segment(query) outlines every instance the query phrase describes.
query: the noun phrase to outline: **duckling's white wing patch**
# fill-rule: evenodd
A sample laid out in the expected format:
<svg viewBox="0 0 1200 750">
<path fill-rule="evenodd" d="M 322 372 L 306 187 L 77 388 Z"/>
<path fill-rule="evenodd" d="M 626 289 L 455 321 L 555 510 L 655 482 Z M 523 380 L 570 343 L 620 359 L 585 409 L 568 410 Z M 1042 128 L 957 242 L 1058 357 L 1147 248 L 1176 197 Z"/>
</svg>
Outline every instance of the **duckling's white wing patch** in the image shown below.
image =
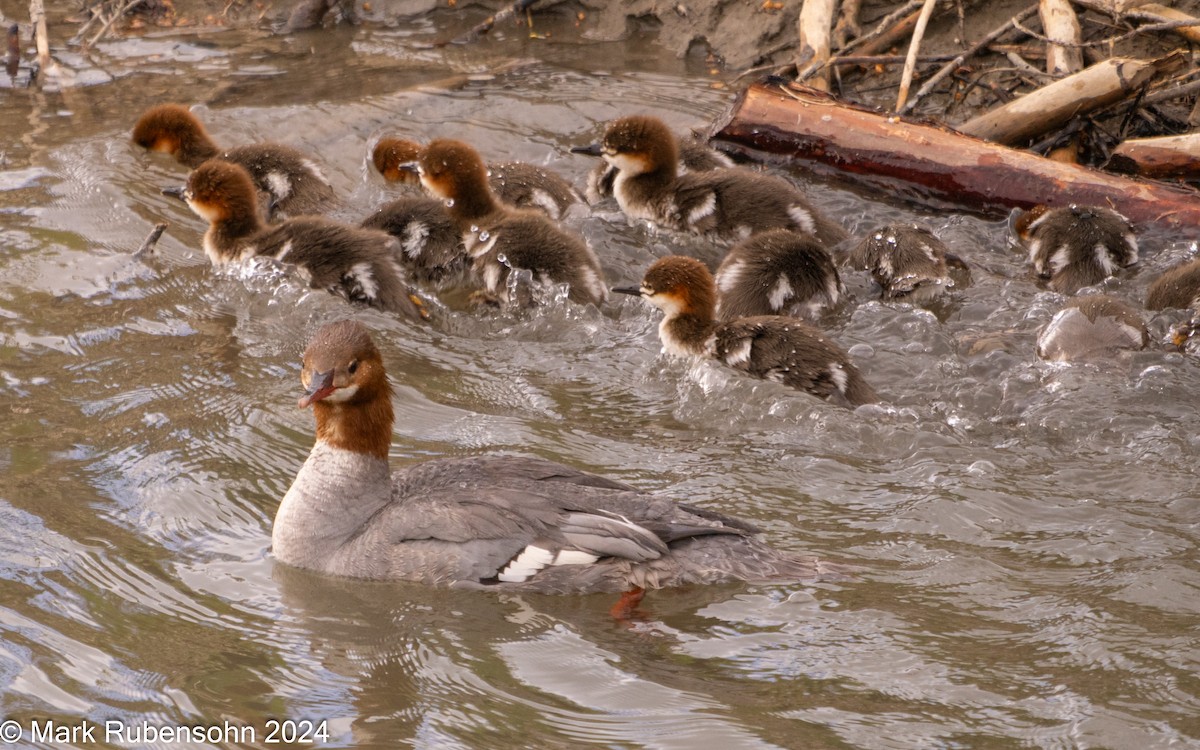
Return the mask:
<svg viewBox="0 0 1200 750">
<path fill-rule="evenodd" d="M 741 278 L 746 268 L 746 263 L 740 260 L 735 260 L 727 264 L 723 264 L 718 270 L 716 281 L 719 291 L 725 293 L 729 293 L 741 282 Z"/>
<path fill-rule="evenodd" d="M 377 282 L 369 264 L 365 262 L 360 262 L 352 266 L 347 273 L 346 276 L 356 284 L 363 297 L 370 299 L 376 299 L 379 290 Z"/>
<path fill-rule="evenodd" d="M 1097 263 L 1106 276 L 1113 275 L 1118 269 L 1118 265 L 1107 247 L 1104 243 L 1097 243 L 1093 249 Z"/>
<path fill-rule="evenodd" d="M 739 340 L 735 346 L 727 349 L 723 359 L 726 364 L 736 367 L 750 362 L 752 352 L 753 338 L 746 337 Z"/>
<path fill-rule="evenodd" d="M 705 194 L 704 200 L 690 210 L 685 218 L 685 222 L 687 226 L 692 227 L 697 225 L 705 218 L 713 214 L 716 207 L 716 195 L 714 191 L 710 191 Z"/>
<path fill-rule="evenodd" d="M 430 228 L 426 223 L 419 221 L 413 221 L 405 226 L 401 243 L 402 250 L 407 257 L 415 259 L 421 255 L 430 234 Z"/>
<path fill-rule="evenodd" d="M 789 216 L 796 226 L 811 234 L 816 234 L 816 223 L 812 213 L 806 208 L 799 204 L 793 204 L 788 207 L 787 212 Z"/>
<path fill-rule="evenodd" d="M 303 167 L 317 179 L 326 184 L 330 184 L 317 164 L 306 158 L 302 160 Z"/>
<path fill-rule="evenodd" d="M 493 262 L 489 262 L 485 267 L 483 271 L 483 278 L 485 289 L 490 292 L 495 293 L 499 285 L 501 270 L 501 266 L 497 263 Z"/>
<path fill-rule="evenodd" d="M 277 171 L 270 171 L 265 176 L 265 181 L 270 192 L 277 202 L 287 198 L 291 192 L 292 186 L 290 179 L 285 173 Z"/>
<path fill-rule="evenodd" d="M 551 218 L 556 220 L 560 218 L 560 209 L 558 203 L 550 193 L 540 189 L 533 189 L 530 194 L 530 202 L 534 205 L 539 207 Z"/>
<path fill-rule="evenodd" d="M 1056 249 L 1049 259 L 1049 265 L 1051 274 L 1056 274 L 1070 262 L 1070 247 L 1064 243 Z M 1045 269 L 1037 269 L 1044 273 Z"/>
<path fill-rule="evenodd" d="M 293 248 L 293 243 L 291 240 L 287 240 L 279 250 L 275 254 L 275 259 L 282 262 L 291 251 Z"/>
<path fill-rule="evenodd" d="M 829 368 L 830 377 L 839 393 L 845 394 L 848 383 L 848 376 L 841 364 L 835 361 L 830 363 Z"/>
<path fill-rule="evenodd" d="M 794 291 L 786 274 L 780 274 L 775 284 L 771 289 L 768 295 L 768 301 L 772 310 L 778 311 L 783 309 L 786 303 L 792 298 Z"/>
</svg>

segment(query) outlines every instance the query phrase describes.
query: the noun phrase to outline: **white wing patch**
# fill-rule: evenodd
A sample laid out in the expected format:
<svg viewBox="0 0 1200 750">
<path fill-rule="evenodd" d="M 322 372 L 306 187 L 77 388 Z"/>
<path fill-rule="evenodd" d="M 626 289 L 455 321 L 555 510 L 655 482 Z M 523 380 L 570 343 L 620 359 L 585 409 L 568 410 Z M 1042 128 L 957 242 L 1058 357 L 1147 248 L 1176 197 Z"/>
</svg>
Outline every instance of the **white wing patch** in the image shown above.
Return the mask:
<svg viewBox="0 0 1200 750">
<path fill-rule="evenodd" d="M 499 581 L 520 583 L 528 580 L 541 570 L 547 567 L 565 565 L 583 565 L 595 563 L 599 556 L 579 550 L 561 550 L 556 554 L 545 548 L 529 544 L 496 575 Z"/>
<path fill-rule="evenodd" d="M 265 174 L 265 180 L 271 193 L 277 202 L 286 198 L 290 195 L 292 187 L 291 181 L 285 173 L 275 171 Z"/>
<path fill-rule="evenodd" d="M 724 360 L 729 366 L 737 366 L 749 362 L 751 358 L 753 339 L 749 338 L 745 338 L 738 342 L 737 346 L 727 351 Z"/>
<path fill-rule="evenodd" d="M 811 234 L 816 234 L 816 225 L 815 220 L 811 212 L 804 207 L 798 204 L 793 204 L 788 207 L 787 212 L 792 221 L 800 228 Z"/>
<path fill-rule="evenodd" d="M 406 228 L 402 244 L 402 248 L 405 255 L 410 258 L 415 259 L 419 257 L 423 250 L 430 233 L 430 230 L 427 224 L 418 221 L 410 223 Z"/>
<path fill-rule="evenodd" d="M 530 200 L 532 204 L 542 208 L 551 218 L 556 219 L 560 218 L 560 210 L 557 202 L 552 195 L 545 191 L 540 189 L 535 189 L 531 191 L 531 196 Z"/>
<path fill-rule="evenodd" d="M 496 293 L 499 283 L 501 271 L 501 266 L 497 263 L 488 263 L 484 269 L 483 273 L 483 277 L 485 288 L 490 292 Z"/>
<path fill-rule="evenodd" d="M 794 291 L 785 273 L 780 275 L 776 283 L 771 289 L 768 295 L 768 301 L 772 310 L 778 311 L 783 309 L 785 305 L 792 296 Z"/>
<path fill-rule="evenodd" d="M 686 218 L 686 222 L 687 226 L 695 226 L 703 219 L 713 214 L 716 207 L 716 196 L 714 192 L 707 193 L 703 202 L 689 211 Z"/>
<path fill-rule="evenodd" d="M 1056 274 L 1069 263 L 1070 257 L 1070 246 L 1063 244 L 1050 256 L 1049 260 L 1050 272 Z M 1044 272 L 1044 267 L 1038 271 Z"/>
<path fill-rule="evenodd" d="M 293 244 L 291 240 L 288 240 L 274 256 L 277 261 L 284 261 L 286 257 L 291 251 L 293 248 Z"/>
<path fill-rule="evenodd" d="M 721 292 L 728 293 L 732 291 L 741 281 L 741 277 L 745 270 L 746 264 L 740 260 L 736 260 L 722 266 L 718 271 L 716 280 L 718 288 Z"/>
<path fill-rule="evenodd" d="M 848 381 L 848 376 L 841 364 L 835 361 L 829 364 L 829 370 L 830 376 L 838 391 L 843 394 L 846 392 Z"/>
<path fill-rule="evenodd" d="M 1093 249 L 1097 263 L 1106 276 L 1112 275 L 1117 271 L 1118 266 L 1109 252 L 1107 247 L 1102 243 L 1097 243 Z"/>
<path fill-rule="evenodd" d="M 378 292 L 378 287 L 369 263 L 361 262 L 352 266 L 347 274 L 356 281 L 362 290 L 363 294 L 370 299 L 376 299 Z"/>
</svg>

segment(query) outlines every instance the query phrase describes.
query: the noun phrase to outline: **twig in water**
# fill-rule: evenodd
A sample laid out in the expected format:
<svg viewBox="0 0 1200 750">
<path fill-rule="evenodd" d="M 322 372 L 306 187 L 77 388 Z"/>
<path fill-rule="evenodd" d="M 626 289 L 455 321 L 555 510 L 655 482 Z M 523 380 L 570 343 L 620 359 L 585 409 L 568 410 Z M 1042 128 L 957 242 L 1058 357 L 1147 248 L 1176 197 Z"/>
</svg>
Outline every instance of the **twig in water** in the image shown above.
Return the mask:
<svg viewBox="0 0 1200 750">
<path fill-rule="evenodd" d="M 148 256 L 153 254 L 156 244 L 168 226 L 168 223 L 160 223 L 155 225 L 140 247 L 133 255 L 135 260 L 143 260 Z"/>
<path fill-rule="evenodd" d="M 498 23 L 506 21 L 510 18 L 526 12 L 538 0 L 516 0 L 513 5 L 489 17 L 466 33 L 448 41 L 436 43 L 434 47 L 440 47 L 452 44 L 463 44 L 471 42 L 487 34 Z"/>
</svg>

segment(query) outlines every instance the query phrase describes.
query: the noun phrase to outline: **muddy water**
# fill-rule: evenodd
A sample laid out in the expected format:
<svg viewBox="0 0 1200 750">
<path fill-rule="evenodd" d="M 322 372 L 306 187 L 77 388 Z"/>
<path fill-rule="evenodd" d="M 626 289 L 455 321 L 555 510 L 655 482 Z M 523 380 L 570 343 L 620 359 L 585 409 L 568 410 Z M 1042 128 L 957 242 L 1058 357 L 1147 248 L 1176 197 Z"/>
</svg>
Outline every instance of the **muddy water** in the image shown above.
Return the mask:
<svg viewBox="0 0 1200 750">
<path fill-rule="evenodd" d="M 764 747 L 1200 747 L 1200 568 L 1197 564 L 1197 360 L 1153 351 L 1097 365 L 1049 366 L 1033 357 L 1033 338 L 1062 300 L 1032 283 L 998 220 L 926 211 L 842 184 L 806 182 L 815 201 L 854 232 L 900 218 L 927 221 L 974 267 L 974 285 L 933 311 L 877 302 L 867 279 L 850 277 L 854 300 L 823 325 L 851 351 L 889 405 L 851 412 L 711 366 L 659 357 L 655 315 L 636 300 L 618 300 L 601 310 L 554 303 L 536 312 L 482 316 L 452 311 L 421 328 L 308 291 L 296 279 L 250 267 L 214 273 L 199 250 L 200 221 L 157 191 L 185 177 L 176 164 L 133 151 L 126 137 L 138 110 L 162 98 L 206 103 L 201 116 L 225 143 L 277 138 L 313 152 L 359 215 L 390 194 L 366 166 L 367 143 L 384 132 L 465 137 L 492 159 L 529 159 L 581 181 L 590 163 L 566 150 L 596 136 L 603 120 L 632 111 L 655 111 L 679 128 L 706 123 L 730 101 L 700 60 L 673 60 L 643 37 L 620 45 L 594 45 L 547 20 L 540 41 L 505 32 L 474 48 L 419 49 L 439 27 L 345 29 L 287 40 L 232 32 L 105 43 L 90 58 L 67 56 L 85 85 L 57 92 L 2 90 L 0 197 L 0 711 L 34 744 L 32 721 L 116 722 L 126 733 L 184 725 L 249 730 L 263 746 L 272 719 L 324 722 L 328 746 L 760 748 Z M 393 464 L 490 450 L 550 457 L 761 523 L 774 544 L 857 567 L 848 580 L 658 592 L 648 600 L 644 620 L 620 627 L 606 615 L 611 599 L 484 595 L 325 580 L 275 566 L 269 552 L 270 519 L 311 443 L 311 415 L 296 408 L 299 349 L 313 327 L 350 314 L 376 329 L 397 387 Z M 632 283 L 653 258 L 679 249 L 715 258 L 719 249 L 627 225 L 611 204 L 569 220 L 597 249 L 614 284 Z M 1108 290 L 1138 300 L 1156 271 L 1193 251 L 1170 237 L 1147 235 L 1140 270 Z M 129 257 L 156 221 L 171 224 L 151 262 Z M 1172 317 L 1150 322 L 1160 340 Z"/>
</svg>

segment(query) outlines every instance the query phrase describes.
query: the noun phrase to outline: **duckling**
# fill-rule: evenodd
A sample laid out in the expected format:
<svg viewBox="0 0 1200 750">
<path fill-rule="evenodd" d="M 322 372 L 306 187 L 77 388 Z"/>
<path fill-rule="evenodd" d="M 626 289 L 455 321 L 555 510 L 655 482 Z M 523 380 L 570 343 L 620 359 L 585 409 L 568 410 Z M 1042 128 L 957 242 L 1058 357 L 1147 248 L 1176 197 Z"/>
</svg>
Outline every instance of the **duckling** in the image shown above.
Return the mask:
<svg viewBox="0 0 1200 750">
<path fill-rule="evenodd" d="M 397 199 L 382 206 L 361 222 L 360 227 L 387 232 L 399 241 L 400 252 L 397 259 L 415 281 L 438 285 L 449 283 L 467 269 L 468 259 L 457 224 L 441 202 L 428 197 L 409 196 Z"/>
<path fill-rule="evenodd" d="M 965 264 L 947 249 L 943 243 L 927 228 L 909 224 L 893 224 L 882 227 L 871 233 L 851 250 L 846 259 L 846 264 L 853 268 L 869 271 L 880 288 L 883 300 L 898 300 L 922 305 L 940 296 L 945 289 L 953 285 L 948 263 L 953 261 L 965 269 Z"/>
<path fill-rule="evenodd" d="M 433 586 L 556 594 L 625 593 L 640 595 L 644 589 L 744 581 L 783 581 L 816 576 L 821 566 L 814 559 L 778 551 L 761 541 L 759 529 L 740 519 L 643 492 L 631 486 L 544 459 L 509 455 L 486 455 L 428 460 L 391 473 L 387 459 L 394 418 L 392 393 L 382 357 L 365 326 L 355 321 L 339 321 L 320 328 L 305 349 L 300 379 L 306 391 L 298 406 L 314 409 L 316 441 L 279 505 L 273 526 L 271 552 L 280 563 L 325 574 L 358 579 L 409 581 Z"/>
<path fill-rule="evenodd" d="M 1028 248 L 1030 262 L 1038 276 L 1049 281 L 1049 287 L 1063 294 L 1073 294 L 1082 287 L 1094 285 L 1115 274 L 1119 269 L 1135 264 L 1138 259 L 1138 244 L 1132 225 L 1125 217 L 1113 210 L 1096 206 L 1071 206 L 1064 208 L 1052 208 L 1040 205 L 1023 213 L 1015 211 L 1009 220 L 1015 235 Z"/>
<path fill-rule="evenodd" d="M 691 257 L 669 256 L 656 261 L 646 272 L 640 287 L 614 288 L 614 292 L 642 297 L 665 313 L 659 331 L 664 353 L 679 357 L 708 356 L 752 376 L 781 383 L 824 399 L 855 406 L 878 401 L 878 397 L 843 350 L 812 327 L 794 318 L 773 315 L 749 317 L 718 323 L 714 316 L 717 294 L 715 281 L 703 263 Z"/>
<path fill-rule="evenodd" d="M 694 133 L 678 139 L 680 174 L 691 172 L 702 172 L 717 169 L 735 167 L 734 162 L 726 155 L 707 146 Z M 613 186 L 617 173 L 617 169 L 607 162 L 602 160 L 588 173 L 585 194 L 589 203 L 595 204 L 613 195 Z M 571 152 L 598 157 L 602 156 L 601 147 L 597 144 L 593 146 L 572 148 Z"/>
<path fill-rule="evenodd" d="M 249 172 L 257 188 L 266 196 L 264 213 L 270 218 L 320 213 L 337 204 L 333 188 L 317 166 L 299 150 L 277 143 L 260 143 L 236 147 L 222 151 L 211 138 L 198 118 L 184 106 L 176 104 L 163 104 L 147 108 L 134 126 L 132 139 L 136 144 L 153 152 L 169 153 L 180 163 L 193 169 L 210 159 L 217 157 L 240 165 Z"/>
<path fill-rule="evenodd" d="M 487 167 L 490 188 L 501 202 L 519 208 L 535 209 L 556 220 L 560 219 L 571 206 L 582 202 L 581 196 L 565 179 L 546 169 L 522 162 L 491 163 Z M 378 171 L 390 182 L 415 185 L 420 184 L 417 176 L 401 168 L 401 165 L 416 161 L 421 150 L 420 144 L 409 140 L 394 138 L 382 138 L 372 150 L 372 161 Z"/>
<path fill-rule="evenodd" d="M 1194 309 L 1200 310 L 1200 258 L 1169 269 L 1157 278 L 1150 286 L 1147 294 L 1146 307 L 1151 310 L 1162 310 L 1167 308 Z"/>
<path fill-rule="evenodd" d="M 498 200 L 489 188 L 485 166 L 478 153 L 465 143 L 447 139 L 432 140 L 421 152 L 418 163 L 420 179 L 428 192 L 444 200 L 462 235 L 464 245 L 487 292 L 506 302 L 507 277 L 511 269 L 528 269 L 539 282 L 569 285 L 569 299 L 575 302 L 600 304 L 608 298 L 603 272 L 595 255 L 583 240 L 562 230 L 543 214 L 507 207 Z"/>
<path fill-rule="evenodd" d="M 646 220 L 657 226 L 677 231 L 744 239 L 754 233 L 773 228 L 788 228 L 813 234 L 829 247 L 845 239 L 846 233 L 841 227 L 819 214 L 792 184 L 780 178 L 735 167 L 696 173 L 679 174 L 678 146 L 675 137 L 662 121 L 650 116 L 630 116 L 613 121 L 606 130 L 602 143 L 586 149 L 587 153 L 600 153 L 618 172 L 613 185 L 613 193 L 623 212 L 632 220 Z"/>
<path fill-rule="evenodd" d="M 258 256 L 270 257 L 282 263 L 300 267 L 308 274 L 311 288 L 325 290 L 350 300 L 418 319 L 422 317 L 421 310 L 408 290 L 394 257 L 399 252 L 396 241 L 386 233 L 352 227 L 320 217 L 298 217 L 267 227 L 261 221 L 252 178 L 241 165 L 218 159 L 209 159 L 192 172 L 185 187 L 163 191 L 182 198 L 197 215 L 210 223 L 202 241 L 205 252 L 214 266 Z"/>
<path fill-rule="evenodd" d="M 1141 315 L 1129 305 L 1108 295 L 1090 295 L 1069 300 L 1040 332 L 1037 342 L 1037 355 L 1043 359 L 1063 362 L 1092 359 L 1110 358 L 1120 350 L 1140 350 L 1148 347 L 1150 336 Z"/>
<path fill-rule="evenodd" d="M 824 310 L 836 306 L 844 289 L 832 256 L 814 236 L 785 229 L 772 229 L 752 236 L 731 248 L 716 271 L 715 280 L 719 294 L 715 316 L 721 320 L 730 320 L 758 315 L 778 315 L 816 317 Z"/>
</svg>

